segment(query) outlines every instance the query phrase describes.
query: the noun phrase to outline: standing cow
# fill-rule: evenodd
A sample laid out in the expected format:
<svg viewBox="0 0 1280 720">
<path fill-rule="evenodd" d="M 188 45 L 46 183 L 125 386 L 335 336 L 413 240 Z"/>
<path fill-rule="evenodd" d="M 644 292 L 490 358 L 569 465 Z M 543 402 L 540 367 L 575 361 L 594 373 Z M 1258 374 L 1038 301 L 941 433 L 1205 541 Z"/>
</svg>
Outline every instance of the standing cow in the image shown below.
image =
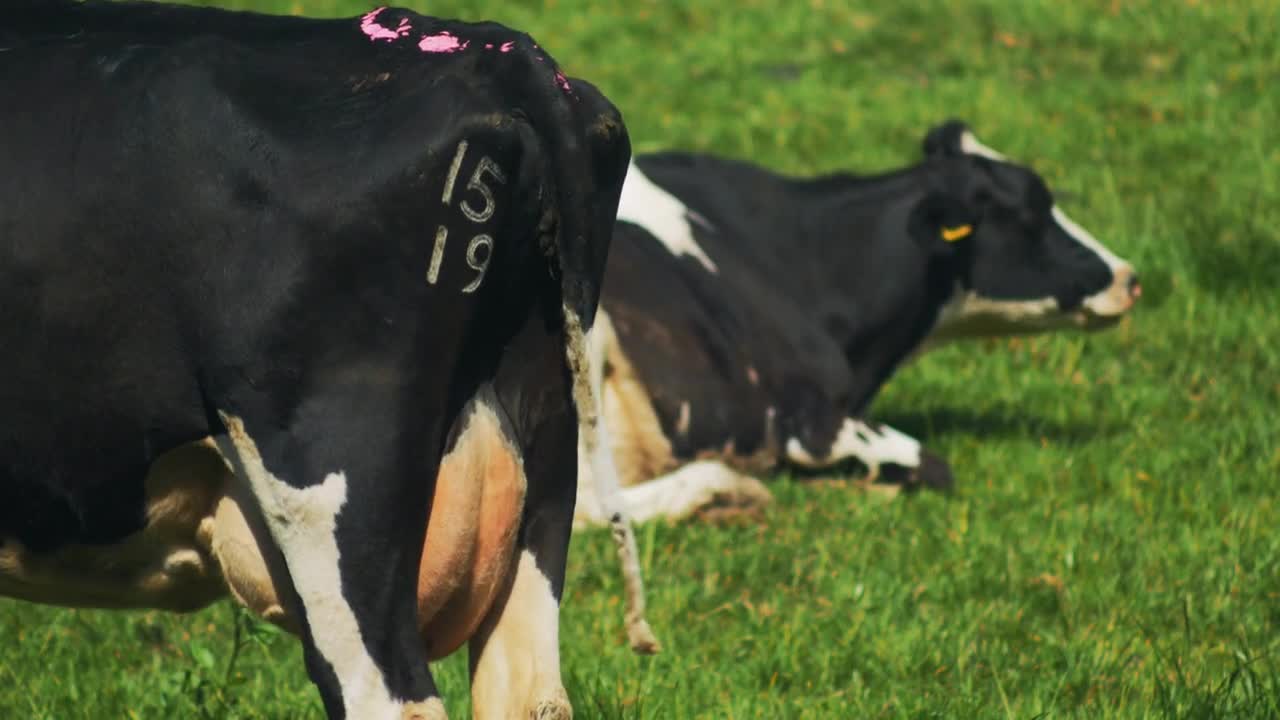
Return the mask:
<svg viewBox="0 0 1280 720">
<path fill-rule="evenodd" d="M 627 506 L 635 519 L 682 517 L 713 503 L 749 504 L 767 501 L 768 493 L 753 476 L 784 465 L 820 470 L 854 458 L 869 467 L 871 478 L 903 486 L 947 487 L 953 482 L 946 464 L 905 434 L 862 418 L 880 386 L 912 355 L 946 340 L 1112 325 L 1130 309 L 1141 291 L 1134 269 L 1061 212 L 1043 178 L 980 143 L 966 125 L 951 121 L 927 133 L 923 163 L 873 177 L 839 174 L 813 179 L 787 178 L 752 165 L 705 155 L 666 153 L 636 159 L 624 187 L 593 347 L 605 361 L 603 399 Z M 588 523 L 602 520 L 584 472 L 576 519 Z"/>
<path fill-rule="evenodd" d="M 575 496 L 575 445 L 596 445 L 599 432 L 586 349 L 630 146 L 618 112 L 589 83 L 567 78 L 528 37 L 494 24 L 463 24 L 382 8 L 357 19 L 319 21 L 150 4 L 14 0 L 0 14 L 0 269 L 0 594 L 37 602 L 82 606 L 193 609 L 231 592 L 253 609 L 301 634 L 308 671 L 331 718 L 442 719 L 445 713 L 426 663 L 469 641 L 477 718 L 570 717 L 559 673 L 557 619 Z M 624 515 L 610 512 L 623 552 L 635 549 Z M 610 477 L 606 451 L 596 472 Z"/>
</svg>

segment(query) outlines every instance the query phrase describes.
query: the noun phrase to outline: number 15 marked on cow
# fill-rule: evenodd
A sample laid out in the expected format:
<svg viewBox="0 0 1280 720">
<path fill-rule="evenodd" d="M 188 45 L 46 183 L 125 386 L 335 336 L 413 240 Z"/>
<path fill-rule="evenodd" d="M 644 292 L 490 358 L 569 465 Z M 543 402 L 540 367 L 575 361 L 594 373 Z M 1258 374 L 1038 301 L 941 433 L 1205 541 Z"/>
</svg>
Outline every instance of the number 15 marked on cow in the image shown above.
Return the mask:
<svg viewBox="0 0 1280 720">
<path fill-rule="evenodd" d="M 478 192 L 484 202 L 484 207 L 476 211 L 464 197 L 459 206 L 461 212 L 471 223 L 482 224 L 492 218 L 496 211 L 496 200 L 492 189 L 486 182 L 486 174 L 499 184 L 505 184 L 506 178 L 500 167 L 489 156 L 482 156 L 465 188 Z M 473 281 L 461 289 L 462 293 L 472 293 L 480 287 L 493 256 L 494 240 L 489 234 L 481 234 L 472 238 L 468 244 L 465 257 L 467 266 L 478 273 Z M 447 226 L 441 225 L 437 229 L 432 253 L 427 273 L 427 283 L 436 285 L 449 233 Z M 458 146 L 445 182 L 441 200 L 445 207 L 451 206 L 457 177 L 468 148 L 468 142 L 462 139 Z"/>
</svg>

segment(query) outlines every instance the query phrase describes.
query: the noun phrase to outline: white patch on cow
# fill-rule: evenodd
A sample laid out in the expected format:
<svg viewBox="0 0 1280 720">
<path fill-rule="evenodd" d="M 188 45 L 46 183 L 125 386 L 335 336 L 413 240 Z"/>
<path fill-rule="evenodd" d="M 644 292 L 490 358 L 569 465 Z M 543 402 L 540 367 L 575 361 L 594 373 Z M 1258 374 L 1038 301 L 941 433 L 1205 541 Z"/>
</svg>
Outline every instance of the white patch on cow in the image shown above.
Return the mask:
<svg viewBox="0 0 1280 720">
<path fill-rule="evenodd" d="M 1009 158 L 979 141 L 971 131 L 965 130 L 962 134 L 960 140 L 960 147 L 962 152 L 987 158 L 993 160 L 1007 163 Z"/>
<path fill-rule="evenodd" d="M 1089 232 L 1066 215 L 1056 204 L 1052 209 L 1052 216 L 1062 229 L 1074 239 L 1097 254 L 1113 272 L 1129 264 L 1116 256 Z"/>
<path fill-rule="evenodd" d="M 688 434 L 691 422 L 691 404 L 687 401 L 682 401 L 679 408 L 679 412 L 675 426 L 676 433 L 683 436 Z"/>
<path fill-rule="evenodd" d="M 677 198 L 650 180 L 633 162 L 629 166 L 618 208 L 617 219 L 637 225 L 656 237 L 674 256 L 687 255 L 693 257 L 711 273 L 718 273 L 718 268 L 696 241 L 690 223 L 691 219 L 706 227 L 710 227 L 709 223 L 691 210 Z"/>
<path fill-rule="evenodd" d="M 786 456 L 791 462 L 808 468 L 819 469 L 831 466 L 848 459 L 857 459 L 868 467 L 872 477 L 877 476 L 882 465 L 891 464 L 907 467 L 919 467 L 921 459 L 921 446 L 918 441 L 886 425 L 872 426 L 860 420 L 848 418 L 843 423 L 826 454 L 820 457 L 814 455 L 796 438 L 790 438 L 786 445 Z"/>
<path fill-rule="evenodd" d="M 921 444 L 913 438 L 887 425 L 878 424 L 874 427 L 862 421 L 851 419 L 847 419 L 838 436 L 833 451 L 842 454 L 851 454 L 855 451 L 864 452 L 878 465 L 892 464 L 908 467 L 919 467 L 921 460 Z"/>
<path fill-rule="evenodd" d="M 1052 297 L 1023 300 L 1002 300 L 987 298 L 974 291 L 964 289 L 957 283 L 955 290 L 939 312 L 938 318 L 926 342 L 930 344 L 966 337 L 977 337 L 1021 331 L 1027 332 L 1051 329 L 1056 326 L 1069 323 L 1072 318 L 1062 314 L 1057 300 Z"/>
<path fill-rule="evenodd" d="M 320 484 L 298 489 L 274 476 L 265 466 L 254 441 L 248 435 L 240 418 L 219 412 L 235 450 L 228 448 L 222 451 L 228 460 L 238 460 L 238 467 L 256 499 L 273 538 L 285 559 L 291 579 L 302 603 L 317 651 L 333 668 L 340 687 L 346 716 L 354 718 L 397 717 L 409 707 L 392 698 L 382 673 L 368 652 L 354 612 L 343 595 L 336 530 L 337 518 L 347 500 L 347 481 L 343 471 L 330 472 Z"/>
<path fill-rule="evenodd" d="M 558 626 L 559 608 L 550 581 L 539 568 L 533 555 L 525 549 L 519 556 L 509 591 L 497 603 L 472 640 L 469 648 L 474 716 L 477 720 L 505 720 L 509 718 L 536 718 L 550 720 L 570 720 L 572 709 L 561 682 Z"/>
</svg>

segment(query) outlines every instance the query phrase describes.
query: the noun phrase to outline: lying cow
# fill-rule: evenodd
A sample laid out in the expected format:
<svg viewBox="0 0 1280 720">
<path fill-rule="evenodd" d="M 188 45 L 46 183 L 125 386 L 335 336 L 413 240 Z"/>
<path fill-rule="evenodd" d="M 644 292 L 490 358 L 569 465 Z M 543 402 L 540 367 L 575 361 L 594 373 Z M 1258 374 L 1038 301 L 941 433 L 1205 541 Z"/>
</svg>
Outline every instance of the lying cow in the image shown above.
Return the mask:
<svg viewBox="0 0 1280 720">
<path fill-rule="evenodd" d="M 785 465 L 821 470 L 855 458 L 891 487 L 951 485 L 947 465 L 902 432 L 862 419 L 871 399 L 895 370 L 912 355 L 946 340 L 1112 325 L 1130 309 L 1141 290 L 1134 270 L 1063 213 L 1042 178 L 985 146 L 962 123 L 950 122 L 927 133 L 924 163 L 870 178 L 841 174 L 812 179 L 787 178 L 748 164 L 695 154 L 667 153 L 641 157 L 631 165 L 623 192 L 593 349 L 607 360 L 603 397 L 627 506 L 635 519 L 683 517 L 711 503 L 750 504 L 768 500 L 767 490 L 751 476 Z M 602 520 L 584 476 L 576 516 L 581 523 Z"/>
<path fill-rule="evenodd" d="M 0 594 L 29 601 L 78 606 L 191 610 L 231 592 L 252 609 L 302 635 L 307 667 L 331 718 L 443 718 L 445 714 L 426 662 L 469 642 L 476 717 L 570 717 L 559 673 L 557 619 L 575 496 L 575 445 L 598 443 L 586 344 L 630 147 L 618 113 L 590 84 L 565 77 L 528 37 L 494 24 L 461 24 L 385 8 L 353 20 L 318 21 L 159 5 L 20 0 L 5 7 L 0 41 L 0 347 L 4 348 L 0 434 Z M 623 514 L 611 513 L 623 551 L 635 549 Z"/>
</svg>

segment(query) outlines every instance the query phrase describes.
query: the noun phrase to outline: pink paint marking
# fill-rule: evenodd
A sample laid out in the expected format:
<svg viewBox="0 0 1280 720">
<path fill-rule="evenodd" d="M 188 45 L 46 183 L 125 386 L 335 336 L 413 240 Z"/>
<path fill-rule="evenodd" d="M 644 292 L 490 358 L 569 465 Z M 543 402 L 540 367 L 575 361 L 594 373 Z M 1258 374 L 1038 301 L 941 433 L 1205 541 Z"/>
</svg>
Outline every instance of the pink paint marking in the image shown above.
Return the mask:
<svg viewBox="0 0 1280 720">
<path fill-rule="evenodd" d="M 433 53 L 454 53 L 465 49 L 469 46 L 470 41 L 463 42 L 447 31 L 443 31 L 434 35 L 424 36 L 418 46 L 422 52 Z"/>
<path fill-rule="evenodd" d="M 380 7 L 362 16 L 360 30 L 369 37 L 371 41 L 384 40 L 393 41 L 400 37 L 408 32 L 408 18 L 402 19 L 399 27 L 393 30 L 382 26 L 377 22 L 378 16 L 385 11 L 387 7 Z"/>
<path fill-rule="evenodd" d="M 511 51 L 514 47 L 515 43 L 514 41 L 509 41 L 501 45 L 499 49 L 501 53 L 507 53 Z"/>
<path fill-rule="evenodd" d="M 486 50 L 490 50 L 494 48 L 494 45 L 491 43 L 486 43 L 484 47 Z"/>
<path fill-rule="evenodd" d="M 567 93 L 572 91 L 571 85 L 564 74 L 560 71 L 556 71 L 555 76 L 556 81 L 565 92 Z"/>
</svg>

